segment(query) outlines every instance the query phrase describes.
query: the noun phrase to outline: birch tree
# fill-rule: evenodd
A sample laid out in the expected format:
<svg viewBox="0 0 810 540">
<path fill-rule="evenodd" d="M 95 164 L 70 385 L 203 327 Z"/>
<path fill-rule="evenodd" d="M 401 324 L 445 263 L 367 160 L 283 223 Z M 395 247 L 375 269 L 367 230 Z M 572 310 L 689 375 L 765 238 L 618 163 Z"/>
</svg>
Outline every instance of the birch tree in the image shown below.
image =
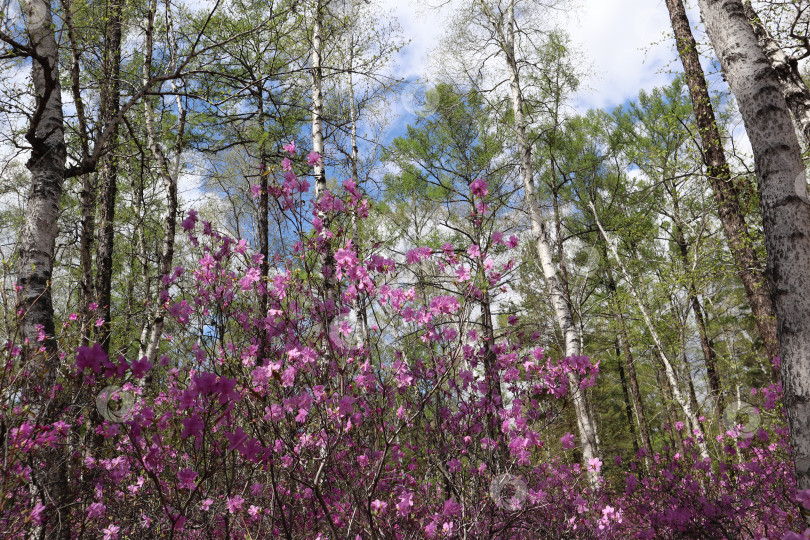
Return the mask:
<svg viewBox="0 0 810 540">
<path fill-rule="evenodd" d="M 526 102 L 526 97 L 534 95 L 532 81 L 542 77 L 542 67 L 537 61 L 538 42 L 550 34 L 539 22 L 541 11 L 557 9 L 563 4 L 538 2 L 518 5 L 518 0 L 474 0 L 459 17 L 454 37 L 468 57 L 459 59 L 459 70 L 471 84 L 487 95 L 502 85 L 508 87 L 508 101 L 512 119 L 511 125 L 518 157 L 518 169 L 524 194 L 525 208 L 530 220 L 532 240 L 544 276 L 555 318 L 562 334 L 563 354 L 567 357 L 578 356 L 582 353 L 571 308 L 567 301 L 557 264 L 553 258 L 550 232 L 538 200 L 533 159 L 533 141 L 530 137 L 527 113 L 539 106 L 542 99 L 530 104 Z M 595 486 L 599 474 L 588 464 L 598 456 L 598 438 L 594 422 L 576 374 L 568 372 L 568 381 L 578 428 L 583 463 L 588 470 L 589 480 Z"/>
<path fill-rule="evenodd" d="M 668 384 L 676 401 L 683 411 L 691 427 L 693 432 L 697 434 L 697 446 L 703 459 L 709 459 L 708 449 L 697 414 L 689 400 L 682 393 L 673 364 L 666 353 L 660 338 L 653 324 L 650 314 L 623 263 L 614 244 L 610 240 L 599 219 L 595 207 L 591 201 L 590 207 L 599 230 L 609 248 L 614 260 L 621 272 L 641 313 L 645 324 L 653 340 L 656 352 L 663 365 Z"/>
<path fill-rule="evenodd" d="M 23 229 L 19 243 L 18 290 L 18 309 L 22 338 L 27 345 L 24 357 L 28 362 L 29 379 L 27 383 L 28 399 L 33 402 L 32 412 L 39 422 L 51 422 L 58 406 L 50 391 L 55 385 L 59 371 L 60 360 L 57 354 L 52 293 L 53 260 L 58 228 L 57 224 L 67 152 L 65 141 L 59 66 L 59 55 L 50 3 L 46 0 L 26 0 L 23 4 L 28 45 L 21 43 L 2 33 L 0 39 L 30 59 L 34 93 L 34 108 L 24 137 L 32 147 L 27 166 L 31 176 Z M 65 457 L 59 449 L 48 452 L 46 459 L 55 460 L 56 465 L 44 471 L 38 470 L 33 473 L 37 481 L 34 489 L 39 500 L 53 503 L 57 511 L 47 521 L 59 523 L 58 538 L 65 539 L 69 537 L 67 500 L 69 496 L 66 474 Z M 43 348 L 36 352 L 32 346 L 41 341 Z M 45 340 L 38 339 L 41 330 Z"/>
<path fill-rule="evenodd" d="M 765 240 L 768 255 L 767 267 L 776 314 L 781 356 L 781 374 L 795 468 L 799 489 L 810 489 L 810 290 L 806 287 L 810 280 L 810 201 L 808 197 L 806 174 L 801 157 L 801 150 L 777 76 L 759 44 L 740 0 L 698 0 L 702 17 L 727 81 L 738 102 L 753 151 L 758 179 Z M 804 518 L 810 524 L 810 515 Z"/>
<path fill-rule="evenodd" d="M 29 37 L 29 45 L 20 44 L 15 48 L 26 52 L 32 59 L 32 75 L 35 97 L 35 107 L 25 137 L 31 146 L 31 155 L 26 165 L 31 174 L 31 184 L 26 211 L 25 223 L 21 238 L 18 283 L 20 287 L 20 308 L 22 312 L 22 338 L 37 343 L 38 326 L 44 330 L 46 338 L 44 344 L 50 358 L 55 353 L 53 312 L 51 282 L 60 198 L 62 193 L 66 155 L 59 69 L 59 51 L 55 36 L 50 4 L 47 0 L 31 0 L 23 3 L 26 19 L 26 30 Z M 42 364 L 53 378 L 55 366 Z"/>
<path fill-rule="evenodd" d="M 726 157 L 696 44 L 682 0 L 666 0 L 679 54 L 684 70 L 702 146 L 702 155 L 706 170 L 706 175 L 714 193 L 719 216 L 728 245 L 734 259 L 760 334 L 764 341 L 767 354 L 771 359 L 779 355 L 774 307 L 760 261 L 753 247 L 753 240 L 740 205 L 738 190 L 735 185 Z"/>
<path fill-rule="evenodd" d="M 803 136 L 806 145 L 810 145 L 810 90 L 799 72 L 798 60 L 806 58 L 810 53 L 807 49 L 797 57 L 790 54 L 784 49 L 754 8 L 749 0 L 744 0 L 743 5 L 746 16 L 751 24 L 760 46 L 772 65 L 787 103 L 789 109 Z M 796 26 L 802 26 L 798 16 L 791 28 L 791 36 L 807 42 L 807 36 L 799 36 L 795 34 Z M 805 20 L 804 26 L 808 25 Z M 803 13 L 801 9 L 799 16 Z"/>
<path fill-rule="evenodd" d="M 181 172 L 186 120 L 186 108 L 176 83 L 172 79 L 171 84 L 178 116 L 174 149 L 174 159 L 170 161 L 159 140 L 151 101 L 146 99 L 143 103 L 148 147 L 156 163 L 163 185 L 166 205 L 163 218 L 163 236 L 158 268 L 158 276 L 167 276 L 171 275 L 175 246 L 175 240 L 178 206 L 178 180 Z M 152 319 L 143 328 L 138 358 L 146 357 L 148 361 L 153 363 L 157 355 L 165 321 L 165 314 L 162 306 L 168 295 L 169 281 L 161 280 L 158 302 Z M 143 83 L 146 88 L 151 78 L 153 65 L 155 20 L 157 10 L 157 0 L 151 0 L 145 23 L 145 58 L 143 66 Z M 178 61 L 179 51 L 176 41 L 170 7 L 167 5 L 167 32 L 170 42 L 169 59 L 169 69 L 175 70 Z"/>
</svg>

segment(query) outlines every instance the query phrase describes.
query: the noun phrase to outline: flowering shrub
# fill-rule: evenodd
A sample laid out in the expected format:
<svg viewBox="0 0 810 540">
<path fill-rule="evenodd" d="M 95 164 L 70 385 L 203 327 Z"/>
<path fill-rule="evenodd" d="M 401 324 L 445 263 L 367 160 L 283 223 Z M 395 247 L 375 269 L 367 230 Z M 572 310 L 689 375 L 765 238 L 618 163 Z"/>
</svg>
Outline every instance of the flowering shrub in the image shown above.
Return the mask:
<svg viewBox="0 0 810 540">
<path fill-rule="evenodd" d="M 546 439 L 547 427 L 556 420 L 568 397 L 567 373 L 576 372 L 582 390 L 594 384 L 600 366 L 586 357 L 549 359 L 542 348 L 514 330 L 514 317 L 498 337 L 472 314 L 486 311 L 494 295 L 504 293 L 517 239 L 494 232 L 479 244 L 415 248 L 405 254 L 404 265 L 432 264 L 441 282 L 441 290 L 407 284 L 398 273 L 399 264 L 381 252 L 360 253 L 340 224 L 343 213 L 368 216 L 368 202 L 350 179 L 341 193 L 325 193 L 310 210 L 310 232 L 301 234 L 292 259 L 273 258 L 269 279 L 261 279 L 261 255 L 250 252 L 245 241 L 225 236 L 191 210 L 181 224 L 195 250 L 197 264 L 164 277 L 169 293 L 160 299 L 174 333 L 158 362 L 109 358 L 98 345 L 75 348 L 69 325 L 62 334 L 64 372 L 55 387 L 22 394 L 15 388 L 28 369 L 18 346 L 7 344 L 2 415 L 4 453 L 0 526 L 8 538 L 24 538 L 34 529 L 46 535 L 69 528 L 69 537 L 134 538 L 675 538 L 771 538 L 788 530 L 797 517 L 784 429 L 761 430 L 748 440 L 731 430 L 717 441 L 722 451 L 716 463 L 702 462 L 693 453 L 667 461 L 658 455 L 630 463 L 622 486 L 602 480 L 599 491 L 589 488 L 582 465 L 573 461 L 574 435 L 564 435 L 560 448 Z M 284 184 L 270 189 L 291 213 L 309 186 L 290 171 L 296 145 L 288 143 Z M 54 509 L 61 501 L 43 496 L 36 482 L 63 474 L 70 521 L 59 524 Z M 480 178 L 470 185 L 478 225 L 487 210 L 488 185 Z M 54 404 L 55 420 L 32 415 L 43 396 Z M 379 312 L 386 329 L 370 323 L 358 307 Z M 767 407 L 779 408 L 773 387 L 762 394 Z M 596 457 L 587 466 L 601 473 L 604 463 Z M 258 313 L 259 296 L 267 297 L 267 312 Z M 310 152 L 306 162 L 315 165 L 321 157 Z"/>
</svg>

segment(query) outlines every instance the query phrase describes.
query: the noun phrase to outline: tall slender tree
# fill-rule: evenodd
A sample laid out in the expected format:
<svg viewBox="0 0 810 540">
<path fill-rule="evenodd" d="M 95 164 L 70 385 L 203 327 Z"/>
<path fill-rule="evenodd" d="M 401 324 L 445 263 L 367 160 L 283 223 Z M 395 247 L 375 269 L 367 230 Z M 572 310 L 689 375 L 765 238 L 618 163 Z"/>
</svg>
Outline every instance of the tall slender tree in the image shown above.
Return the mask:
<svg viewBox="0 0 810 540">
<path fill-rule="evenodd" d="M 706 175 L 713 190 L 721 223 L 760 334 L 764 342 L 766 352 L 771 359 L 779 355 L 775 313 L 766 277 L 754 248 L 753 240 L 740 205 L 738 190 L 735 186 L 726 157 L 696 44 L 684 5 L 682 0 L 666 0 L 679 54 L 684 70 L 702 146 L 702 154 L 706 170 Z"/>
<path fill-rule="evenodd" d="M 810 489 L 810 290 L 806 287 L 810 280 L 810 203 L 800 145 L 776 74 L 759 44 L 740 0 L 698 0 L 702 17 L 727 81 L 738 102 L 753 151 L 758 180 L 766 248 L 768 254 L 767 267 L 776 314 L 781 357 L 781 374 L 797 481 L 800 489 Z M 810 515 L 804 519 L 810 525 Z"/>
</svg>

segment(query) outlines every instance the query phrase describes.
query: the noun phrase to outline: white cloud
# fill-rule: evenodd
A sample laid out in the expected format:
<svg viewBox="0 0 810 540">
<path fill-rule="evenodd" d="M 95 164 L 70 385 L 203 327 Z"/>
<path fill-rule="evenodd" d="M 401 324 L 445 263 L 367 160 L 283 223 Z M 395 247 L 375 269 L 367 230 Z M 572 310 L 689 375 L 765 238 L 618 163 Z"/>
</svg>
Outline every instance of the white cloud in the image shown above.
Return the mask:
<svg viewBox="0 0 810 540">
<path fill-rule="evenodd" d="M 667 83 L 673 76 L 666 71 L 680 69 L 670 32 L 668 12 L 663 0 L 588 0 L 563 18 L 562 26 L 570 33 L 575 48 L 581 52 L 582 66 L 591 74 L 574 100 L 575 107 L 580 110 L 595 107 L 613 107 L 635 97 L 640 89 L 649 89 Z M 398 75 L 412 79 L 419 77 L 426 79 L 431 75 L 431 52 L 438 44 L 445 31 L 453 9 L 449 4 L 435 11 L 425 0 L 382 0 L 383 10 L 398 19 L 405 37 L 411 40 L 396 58 Z M 698 20 L 697 13 L 690 10 L 690 18 L 694 25 Z"/>
<path fill-rule="evenodd" d="M 566 28 L 569 32 L 575 47 L 582 51 L 585 63 L 590 65 L 592 75 L 575 99 L 577 108 L 602 107 L 612 107 L 635 97 L 640 89 L 648 89 L 667 83 L 671 77 L 664 69 L 676 58 L 672 40 L 668 37 L 669 25 L 668 11 L 662 0 L 651 2 L 647 0 L 590 0 L 580 9 L 570 15 Z"/>
</svg>

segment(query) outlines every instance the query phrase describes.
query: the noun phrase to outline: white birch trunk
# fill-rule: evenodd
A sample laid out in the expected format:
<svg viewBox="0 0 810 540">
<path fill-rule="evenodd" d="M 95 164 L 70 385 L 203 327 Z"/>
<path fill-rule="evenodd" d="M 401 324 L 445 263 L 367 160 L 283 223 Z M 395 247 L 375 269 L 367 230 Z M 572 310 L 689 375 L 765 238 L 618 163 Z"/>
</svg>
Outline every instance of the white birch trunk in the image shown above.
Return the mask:
<svg viewBox="0 0 810 540">
<path fill-rule="evenodd" d="M 67 154 L 64 135 L 64 120 L 58 71 L 59 51 L 55 35 L 50 1 L 45 0 L 22 0 L 21 5 L 25 15 L 30 46 L 37 56 L 32 59 L 32 78 L 35 96 L 35 108 L 26 137 L 32 148 L 31 156 L 26 165 L 31 174 L 31 185 L 25 211 L 25 221 L 19 243 L 18 284 L 21 288 L 18 297 L 18 308 L 22 309 L 21 336 L 32 346 L 24 348 L 24 355 L 30 375 L 25 391 L 32 400 L 32 412 L 39 422 L 44 424 L 54 421 L 53 413 L 60 405 L 49 398 L 48 391 L 53 387 L 59 368 L 55 332 L 51 282 L 56 239 L 58 232 L 58 217 Z M 47 467 L 32 472 L 37 481 L 30 484 L 39 501 L 47 504 L 46 523 L 32 527 L 32 537 L 44 536 L 46 526 L 53 524 L 52 537 L 67 540 L 70 535 L 70 518 L 66 472 L 67 468 L 66 448 L 46 450 L 42 456 Z M 44 354 L 34 353 L 40 324 L 45 333 Z"/>
<path fill-rule="evenodd" d="M 777 318 L 777 328 L 782 357 L 781 376 L 794 460 L 799 489 L 810 489 L 810 288 L 810 204 L 808 200 L 806 176 L 801 157 L 801 150 L 779 82 L 771 64 L 759 45 L 740 0 L 698 0 L 708 35 L 717 53 L 724 75 L 737 100 L 753 150 L 759 186 L 767 260 L 767 267 Z"/>
<path fill-rule="evenodd" d="M 564 353 L 566 357 L 576 356 L 580 354 L 579 342 L 570 309 L 565 297 L 553 259 L 547 230 L 537 201 L 532 160 L 532 149 L 526 133 L 526 124 L 523 111 L 524 107 L 519 78 L 519 69 L 515 53 L 515 9 L 514 0 L 510 2 L 506 34 L 500 32 L 500 25 L 486 5 L 482 6 L 496 30 L 500 33 L 510 76 L 510 95 L 514 116 L 514 124 L 520 155 L 521 173 L 527 210 L 529 214 L 535 246 L 551 299 L 554 312 L 564 340 Z M 575 373 L 569 372 L 567 377 L 577 423 L 584 467 L 587 472 L 590 484 L 594 487 L 598 485 L 598 473 L 590 467 L 589 461 L 598 455 L 598 445 L 595 426 L 583 394 L 579 387 L 579 380 Z"/>
<path fill-rule="evenodd" d="M 322 81 L 323 77 L 321 64 L 322 46 L 322 6 L 321 1 L 317 0 L 313 16 L 311 64 L 312 124 L 313 151 L 323 157 L 314 167 L 315 189 L 316 199 L 320 198 L 326 189 L 326 178 L 323 158 L 324 154 L 323 123 L 323 104 Z"/>
<path fill-rule="evenodd" d="M 652 323 L 652 319 L 637 290 L 614 245 L 608 237 L 600 222 L 594 204 L 589 203 L 597 226 L 612 254 L 619 268 L 642 315 L 646 326 L 652 337 L 658 355 L 664 365 L 665 373 L 675 399 L 683 411 L 692 430 L 698 432 L 699 436 L 695 437 L 702 459 L 710 459 L 705 439 L 705 435 L 702 431 L 696 412 L 694 411 L 688 398 L 681 392 L 679 382 L 673 366 L 665 352 L 661 341 Z"/>
<path fill-rule="evenodd" d="M 54 36 L 50 3 L 45 0 L 22 1 L 31 47 L 40 58 L 32 60 L 32 74 L 36 106 L 26 138 L 33 148 L 27 165 L 32 177 L 25 213 L 25 221 L 20 240 L 18 282 L 22 289 L 19 294 L 20 306 L 23 310 L 21 336 L 32 344 L 37 343 L 38 325 L 43 325 L 46 337 L 45 343 L 50 357 L 55 351 L 53 310 L 51 291 L 52 264 L 58 230 L 57 220 L 63 185 L 66 156 L 63 113 L 58 68 L 59 50 Z M 50 366 L 41 366 L 49 371 Z"/>
<path fill-rule="evenodd" d="M 797 61 L 786 54 L 779 44 L 770 34 L 767 29 L 762 23 L 750 2 L 746 1 L 743 5 L 746 15 L 752 26 L 760 46 L 770 62 L 775 72 L 780 84 L 788 106 L 805 139 L 806 144 L 810 145 L 810 91 L 799 73 Z"/>
<path fill-rule="evenodd" d="M 157 163 L 163 182 L 166 199 L 166 209 L 164 213 L 163 242 L 160 258 L 158 276 L 171 274 L 175 240 L 178 203 L 177 186 L 181 163 L 182 140 L 186 119 L 186 111 L 173 81 L 172 86 L 176 94 L 176 102 L 179 114 L 174 163 L 170 165 L 157 140 L 154 116 L 151 105 L 148 100 L 144 101 L 145 122 L 147 129 L 148 146 Z M 164 292 L 168 292 L 168 287 L 161 279 L 160 283 L 158 301 L 155 305 L 155 312 L 148 339 L 139 346 L 139 358 L 145 356 L 149 362 L 154 362 L 158 352 L 160 339 L 165 322 L 165 314 L 160 297 Z M 148 85 L 151 78 L 154 20 L 156 9 L 156 0 L 152 0 L 146 31 L 146 57 L 143 68 L 144 87 Z M 174 39 L 173 26 L 169 18 L 169 33 L 173 49 L 172 70 L 176 69 L 177 57 L 177 46 Z"/>
</svg>

